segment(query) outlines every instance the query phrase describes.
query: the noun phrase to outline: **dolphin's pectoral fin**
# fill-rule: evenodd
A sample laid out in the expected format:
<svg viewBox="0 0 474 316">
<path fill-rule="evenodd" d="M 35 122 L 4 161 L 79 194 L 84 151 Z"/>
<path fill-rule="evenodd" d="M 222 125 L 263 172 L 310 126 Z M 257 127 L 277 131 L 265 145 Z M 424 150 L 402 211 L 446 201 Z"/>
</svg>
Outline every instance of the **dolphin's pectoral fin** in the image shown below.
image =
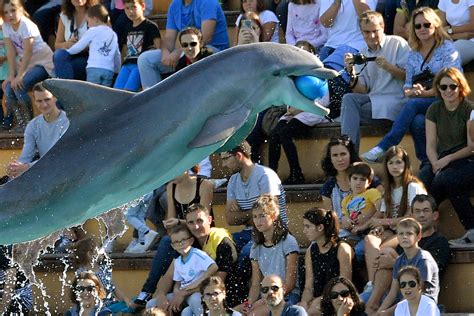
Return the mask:
<svg viewBox="0 0 474 316">
<path fill-rule="evenodd" d="M 199 133 L 188 145 L 188 147 L 193 148 L 208 146 L 227 139 L 233 135 L 236 131 L 244 125 L 250 113 L 249 109 L 243 106 L 232 112 L 220 115 L 216 115 L 209 118 L 208 119 Z"/>
<path fill-rule="evenodd" d="M 127 91 L 114 89 L 98 85 L 83 81 L 59 79 L 48 79 L 43 82 L 44 87 L 53 93 L 67 113 L 69 118 L 77 116 L 84 112 L 101 111 L 133 96 L 135 93 Z"/>
</svg>

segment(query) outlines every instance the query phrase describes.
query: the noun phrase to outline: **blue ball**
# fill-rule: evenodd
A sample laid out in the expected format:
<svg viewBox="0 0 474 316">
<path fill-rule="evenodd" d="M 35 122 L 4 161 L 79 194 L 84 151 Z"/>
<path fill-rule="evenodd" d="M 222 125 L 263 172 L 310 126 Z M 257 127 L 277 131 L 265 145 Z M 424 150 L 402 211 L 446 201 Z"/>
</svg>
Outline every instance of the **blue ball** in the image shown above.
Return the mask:
<svg viewBox="0 0 474 316">
<path fill-rule="evenodd" d="M 322 98 L 324 96 L 329 93 L 328 85 L 327 81 L 313 76 L 301 76 L 294 79 L 296 86 L 299 92 L 309 99 L 313 100 Z"/>
</svg>

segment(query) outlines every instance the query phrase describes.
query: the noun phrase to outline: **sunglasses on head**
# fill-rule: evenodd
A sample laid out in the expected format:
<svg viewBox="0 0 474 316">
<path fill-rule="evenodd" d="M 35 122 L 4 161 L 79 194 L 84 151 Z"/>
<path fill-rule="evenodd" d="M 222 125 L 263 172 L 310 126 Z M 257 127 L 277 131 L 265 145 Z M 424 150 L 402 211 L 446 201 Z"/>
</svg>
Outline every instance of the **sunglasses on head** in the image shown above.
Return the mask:
<svg viewBox="0 0 474 316">
<path fill-rule="evenodd" d="M 268 287 L 270 286 L 261 287 L 261 293 L 266 294 L 271 290 L 273 292 L 278 292 L 280 289 L 280 287 L 276 285 L 271 285 L 273 286 Z"/>
<path fill-rule="evenodd" d="M 198 45 L 198 42 L 184 42 L 180 44 L 182 45 L 181 46 L 184 48 L 185 48 L 189 47 L 187 46 L 194 47 Z"/>
<path fill-rule="evenodd" d="M 421 30 L 422 26 L 427 29 L 431 27 L 431 23 L 427 22 L 429 23 L 418 23 L 414 25 L 415 29 L 419 30 L 420 28 Z"/>
<path fill-rule="evenodd" d="M 337 138 L 332 138 L 330 142 L 332 144 L 342 144 L 346 146 L 348 146 L 351 139 L 347 134 L 343 134 Z"/>
<path fill-rule="evenodd" d="M 412 280 L 408 281 L 400 282 L 400 288 L 402 289 L 408 286 L 409 288 L 413 288 L 416 287 L 417 283 L 416 281 Z"/>
<path fill-rule="evenodd" d="M 330 292 L 329 295 L 330 299 L 336 299 L 340 296 L 344 298 L 347 297 L 351 295 L 350 290 L 343 290 L 339 292 Z"/>
<path fill-rule="evenodd" d="M 87 286 L 76 286 L 76 291 L 81 292 L 81 293 L 85 291 L 86 289 L 88 292 L 92 292 L 95 288 L 95 286 L 91 285 Z"/>
<path fill-rule="evenodd" d="M 458 85 L 456 84 L 450 84 L 448 85 L 444 84 L 440 84 L 439 87 L 440 90 L 445 91 L 449 88 L 449 89 L 453 91 L 457 89 L 458 87 Z"/>
</svg>

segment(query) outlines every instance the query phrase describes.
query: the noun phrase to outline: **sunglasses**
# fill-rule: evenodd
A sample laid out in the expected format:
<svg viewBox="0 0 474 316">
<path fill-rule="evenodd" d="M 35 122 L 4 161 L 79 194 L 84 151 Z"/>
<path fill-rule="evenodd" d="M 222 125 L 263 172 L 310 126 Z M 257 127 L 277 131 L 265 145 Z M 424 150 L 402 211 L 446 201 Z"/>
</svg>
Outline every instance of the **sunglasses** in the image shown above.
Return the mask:
<svg viewBox="0 0 474 316">
<path fill-rule="evenodd" d="M 405 281 L 400 283 L 400 288 L 402 289 L 408 286 L 410 288 L 412 288 L 416 287 L 417 283 L 416 281 L 412 280 L 408 281 Z"/>
<path fill-rule="evenodd" d="M 421 30 L 422 26 L 427 29 L 429 29 L 430 28 L 432 24 L 428 22 L 429 23 L 425 23 L 419 24 L 418 23 L 414 25 L 415 29 L 419 30 L 420 28 Z"/>
<path fill-rule="evenodd" d="M 269 286 L 261 287 L 261 293 L 266 294 L 271 290 L 273 292 L 278 292 L 280 289 L 280 287 L 276 285 L 271 285 L 273 286 L 267 287 Z"/>
<path fill-rule="evenodd" d="M 351 139 L 347 134 L 344 134 L 339 137 L 330 139 L 330 143 L 331 145 L 338 144 L 342 144 L 346 146 L 348 146 Z"/>
<path fill-rule="evenodd" d="M 457 90 L 458 86 L 457 84 L 451 84 L 447 85 L 445 84 L 441 84 L 440 83 L 439 88 L 442 91 L 446 91 L 448 88 L 448 86 L 451 91 Z"/>
<path fill-rule="evenodd" d="M 89 292 L 91 292 L 95 290 L 95 286 L 91 285 L 87 286 L 76 286 L 76 291 L 81 293 L 87 290 Z"/>
<path fill-rule="evenodd" d="M 198 45 L 198 42 L 184 42 L 180 44 L 182 45 L 181 46 L 184 48 L 185 48 L 189 47 L 187 46 L 194 47 Z"/>
<path fill-rule="evenodd" d="M 336 299 L 340 296 L 344 298 L 345 298 L 351 295 L 351 294 L 350 290 L 343 290 L 339 292 L 330 292 L 329 295 L 330 299 Z"/>
</svg>

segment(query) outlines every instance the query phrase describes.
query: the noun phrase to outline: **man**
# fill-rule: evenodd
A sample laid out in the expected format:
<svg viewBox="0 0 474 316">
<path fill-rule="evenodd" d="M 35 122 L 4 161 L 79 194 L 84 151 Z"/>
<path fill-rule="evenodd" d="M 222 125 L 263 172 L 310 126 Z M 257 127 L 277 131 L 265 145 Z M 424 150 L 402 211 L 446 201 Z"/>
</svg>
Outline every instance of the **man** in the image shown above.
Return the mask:
<svg viewBox="0 0 474 316">
<path fill-rule="evenodd" d="M 176 46 L 177 34 L 188 27 L 196 27 L 201 31 L 203 44 L 209 47 L 215 51 L 223 50 L 229 47 L 229 41 L 225 16 L 219 3 L 217 0 L 173 0 L 168 10 L 167 17 L 166 31 L 162 45 L 162 49 L 148 51 L 141 54 L 138 59 L 138 64 L 141 81 L 143 89 L 147 89 L 161 81 L 161 74 L 173 72 L 182 52 L 181 48 Z"/>
<path fill-rule="evenodd" d="M 67 130 L 69 126 L 69 121 L 65 112 L 59 109 L 56 104 L 57 100 L 50 91 L 46 90 L 41 83 L 37 83 L 33 88 L 33 95 L 35 104 L 41 114 L 29 122 L 26 127 L 24 134 L 24 144 L 22 152 L 18 159 L 10 163 L 7 167 L 7 175 L 11 178 L 17 177 L 30 168 L 38 159 L 37 155 L 41 158 L 48 152 Z"/>
<path fill-rule="evenodd" d="M 201 205 L 195 204 L 190 206 L 186 212 L 185 217 L 186 223 L 188 227 L 195 239 L 194 246 L 206 252 L 216 263 L 218 267 L 217 275 L 225 281 L 227 290 L 229 294 L 226 299 L 229 306 L 236 306 L 246 295 L 245 287 L 241 286 L 240 279 L 235 272 L 234 266 L 237 260 L 237 250 L 231 235 L 226 229 L 214 227 L 211 227 L 212 217 L 208 209 Z M 160 291 L 168 288 L 169 282 L 172 282 L 172 275 L 168 269 L 173 259 L 178 256 L 175 251 L 170 257 L 167 250 L 165 256 L 159 248 L 153 259 L 152 267 L 142 291 L 135 301 L 137 307 L 145 305 L 147 301 L 151 298 L 151 294 L 156 290 L 158 281 L 160 281 L 159 286 L 158 296 L 162 294 Z M 164 261 L 166 261 L 165 272 L 156 271 L 162 269 Z M 175 299 L 180 300 L 179 294 Z"/>
<path fill-rule="evenodd" d="M 422 237 L 419 243 L 420 248 L 430 252 L 438 265 L 440 276 L 448 264 L 451 254 L 449 244 L 447 239 L 436 231 L 435 227 L 435 223 L 439 218 L 439 214 L 436 202 L 432 196 L 421 194 L 415 197 L 412 202 L 412 215 L 422 226 Z M 387 247 L 382 250 L 379 258 L 374 265 L 378 269 L 375 276 L 373 291 L 367 303 L 367 308 L 373 311 L 377 311 L 381 299 L 385 292 L 390 288 L 392 268 L 399 253 L 401 253 L 401 248 L 398 247 L 397 252 L 392 248 Z M 367 297 L 362 295 L 364 300 L 367 301 Z"/>
<path fill-rule="evenodd" d="M 369 61 L 362 65 L 358 65 L 357 73 L 354 64 L 354 56 L 350 54 L 345 54 L 345 66 L 351 77 L 350 84 L 353 93 L 345 94 L 342 101 L 341 124 L 341 133 L 349 135 L 355 144 L 357 152 L 359 150 L 360 138 L 360 124 L 374 124 L 383 120 L 394 121 L 399 111 L 406 100 L 403 91 L 405 76 L 404 66 L 407 62 L 410 49 L 407 42 L 402 37 L 385 35 L 383 18 L 381 14 L 375 11 L 366 11 L 360 16 L 359 25 L 367 46 L 361 50 L 361 54 L 370 57 L 376 57 L 375 61 Z"/>
<path fill-rule="evenodd" d="M 303 307 L 289 304 L 285 302 L 284 298 L 285 292 L 285 288 L 280 277 L 276 275 L 270 275 L 265 277 L 264 277 L 261 283 L 261 290 L 260 288 L 261 295 L 264 300 L 270 311 L 270 316 L 303 316 L 308 315 Z"/>
</svg>

